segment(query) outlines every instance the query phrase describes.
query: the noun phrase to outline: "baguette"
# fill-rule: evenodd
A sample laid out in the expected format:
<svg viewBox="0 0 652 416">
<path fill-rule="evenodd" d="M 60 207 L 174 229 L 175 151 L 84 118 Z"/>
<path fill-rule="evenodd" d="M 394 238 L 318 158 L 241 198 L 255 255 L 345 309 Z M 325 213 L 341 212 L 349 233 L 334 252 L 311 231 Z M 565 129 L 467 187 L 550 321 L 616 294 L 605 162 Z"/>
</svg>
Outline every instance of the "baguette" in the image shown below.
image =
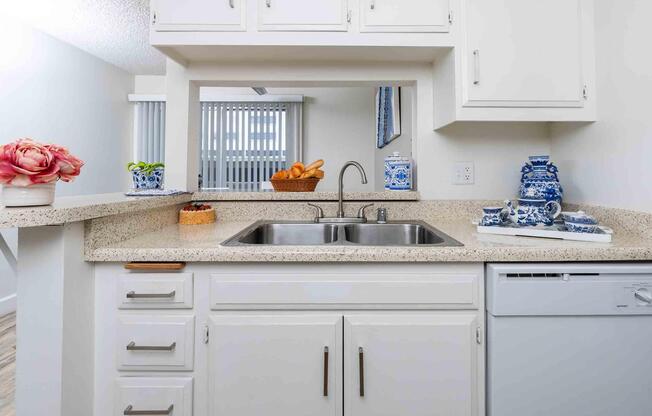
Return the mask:
<svg viewBox="0 0 652 416">
<path fill-rule="evenodd" d="M 324 161 L 323 159 L 319 159 L 304 167 L 305 172 L 306 171 L 309 171 L 314 169 L 318 169 L 322 167 L 324 165 Z"/>
<path fill-rule="evenodd" d="M 316 170 L 317 169 L 313 169 L 311 170 L 307 170 L 299 177 L 303 179 L 310 178 L 314 177 Z"/>
<path fill-rule="evenodd" d="M 316 170 L 313 177 L 320 179 L 323 179 L 325 175 L 324 171 L 320 169 L 316 169 Z"/>
</svg>

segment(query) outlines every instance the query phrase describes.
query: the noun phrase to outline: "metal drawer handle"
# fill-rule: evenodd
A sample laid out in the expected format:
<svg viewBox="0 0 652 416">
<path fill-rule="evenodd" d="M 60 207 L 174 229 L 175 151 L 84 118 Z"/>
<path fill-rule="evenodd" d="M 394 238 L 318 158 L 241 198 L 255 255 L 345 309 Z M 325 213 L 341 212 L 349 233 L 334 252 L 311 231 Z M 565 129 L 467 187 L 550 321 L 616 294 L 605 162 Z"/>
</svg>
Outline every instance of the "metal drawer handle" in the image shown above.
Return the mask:
<svg viewBox="0 0 652 416">
<path fill-rule="evenodd" d="M 170 405 L 167 410 L 133 410 L 133 405 L 129 405 L 124 409 L 123 415 L 133 415 L 131 416 L 138 415 L 171 415 L 174 409 L 174 405 Z"/>
<path fill-rule="evenodd" d="M 329 362 L 329 350 L 328 346 L 324 346 L 324 374 L 323 391 L 323 395 L 324 397 L 328 397 L 328 380 L 329 374 L 328 376 L 329 370 L 328 372 Z"/>
<path fill-rule="evenodd" d="M 235 8 L 234 0 L 229 0 L 229 4 L 230 8 L 233 8 L 231 9 Z"/>
<path fill-rule="evenodd" d="M 370 3 L 370 9 L 373 10 L 375 9 L 375 0 L 371 0 Z"/>
<path fill-rule="evenodd" d="M 365 396 L 364 385 L 364 351 L 362 347 L 359 347 L 359 394 L 360 398 Z"/>
<path fill-rule="evenodd" d="M 266 6 L 269 8 L 271 8 L 271 0 L 266 0 Z"/>
<path fill-rule="evenodd" d="M 480 83 L 480 51 L 477 49 L 473 51 L 474 61 L 474 79 L 473 84 L 475 85 L 479 85 Z"/>
<path fill-rule="evenodd" d="M 134 341 L 131 341 L 126 347 L 127 352 L 128 351 L 174 351 L 176 348 L 176 342 L 174 342 L 168 346 L 140 346 L 136 345 Z"/>
<path fill-rule="evenodd" d="M 175 290 L 171 291 L 173 292 L 167 293 L 162 293 L 142 294 L 136 293 L 133 291 L 128 292 L 126 295 L 126 299 L 163 299 L 174 298 L 176 294 Z"/>
</svg>

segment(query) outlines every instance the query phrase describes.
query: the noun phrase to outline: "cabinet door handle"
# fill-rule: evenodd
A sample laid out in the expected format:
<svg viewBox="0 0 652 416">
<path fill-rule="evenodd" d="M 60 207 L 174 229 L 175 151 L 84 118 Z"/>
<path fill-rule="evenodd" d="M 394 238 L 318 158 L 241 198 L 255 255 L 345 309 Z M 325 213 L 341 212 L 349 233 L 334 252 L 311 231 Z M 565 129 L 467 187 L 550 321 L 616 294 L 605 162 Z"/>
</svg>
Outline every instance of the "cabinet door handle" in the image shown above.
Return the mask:
<svg viewBox="0 0 652 416">
<path fill-rule="evenodd" d="M 473 51 L 474 61 L 474 79 L 473 84 L 475 85 L 479 85 L 480 83 L 480 53 L 478 49 L 477 49 Z"/>
<path fill-rule="evenodd" d="M 266 6 L 269 8 L 271 8 L 271 0 L 266 0 Z"/>
<path fill-rule="evenodd" d="M 126 347 L 126 351 L 166 351 L 173 352 L 176 348 L 176 342 L 174 342 L 168 346 L 139 346 L 132 340 Z"/>
<path fill-rule="evenodd" d="M 175 290 L 171 291 L 173 292 L 167 293 L 160 293 L 144 294 L 136 293 L 133 291 L 127 292 L 126 297 L 128 299 L 167 299 L 174 298 L 176 294 Z"/>
<path fill-rule="evenodd" d="M 370 3 L 370 8 L 371 10 L 375 10 L 375 0 L 371 0 Z"/>
<path fill-rule="evenodd" d="M 360 398 L 365 396 L 364 385 L 364 351 L 362 347 L 359 347 L 359 394 Z"/>
<path fill-rule="evenodd" d="M 329 371 L 329 350 L 328 346 L 324 346 L 324 369 L 323 390 L 323 396 L 328 398 Z"/>
<path fill-rule="evenodd" d="M 174 405 L 170 405 L 167 410 L 133 410 L 133 405 L 128 405 L 124 410 L 123 415 L 131 416 L 142 415 L 171 415 L 174 409 Z"/>
<path fill-rule="evenodd" d="M 234 9 L 235 7 L 234 0 L 229 0 L 229 4 L 230 8 Z"/>
</svg>

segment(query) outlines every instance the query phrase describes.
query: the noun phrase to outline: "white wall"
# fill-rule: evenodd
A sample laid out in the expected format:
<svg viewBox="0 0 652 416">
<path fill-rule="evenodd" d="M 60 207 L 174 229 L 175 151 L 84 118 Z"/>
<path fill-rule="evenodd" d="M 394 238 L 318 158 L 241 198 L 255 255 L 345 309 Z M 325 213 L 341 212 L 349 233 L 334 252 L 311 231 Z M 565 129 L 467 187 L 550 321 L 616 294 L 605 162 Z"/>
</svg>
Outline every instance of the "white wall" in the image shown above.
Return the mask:
<svg viewBox="0 0 652 416">
<path fill-rule="evenodd" d="M 652 4 L 649 0 L 600 0 L 595 3 L 596 28 L 598 107 L 598 122 L 591 124 L 554 124 L 551 129 L 552 143 L 552 154 L 564 175 L 565 201 L 652 212 L 652 112 L 649 99 L 652 94 L 652 57 L 650 51 Z"/>
<path fill-rule="evenodd" d="M 75 154 L 86 162 L 80 177 L 73 183 L 58 183 L 57 196 L 114 192 L 126 190 L 127 178 L 124 165 L 128 159 L 130 137 L 132 133 L 132 112 L 126 99 L 134 86 L 133 76 L 122 70 L 69 45 L 44 34 L 0 17 L 0 145 L 21 137 L 30 137 L 38 141 L 52 142 L 66 146 Z M 15 279 L 4 258 L 0 254 L 0 314 L 14 308 Z M 2 234 L 7 237 L 11 245 L 15 245 L 15 230 L 3 230 Z"/>
<path fill-rule="evenodd" d="M 166 88 L 168 101 L 167 112 L 166 179 L 171 186 L 192 190 L 196 179 L 197 132 L 192 130 L 192 120 L 197 120 L 197 116 L 189 111 L 197 107 L 199 86 L 204 85 L 214 86 L 227 84 L 233 86 L 263 85 L 269 87 L 312 87 L 325 84 L 343 86 L 371 86 L 391 82 L 415 87 L 416 104 L 415 109 L 417 122 L 413 129 L 414 151 L 418 172 L 418 187 L 423 199 L 500 199 L 516 196 L 520 177 L 520 168 L 529 155 L 551 152 L 548 128 L 545 124 L 513 123 L 460 123 L 438 131 L 433 131 L 433 85 L 432 65 L 417 63 L 363 63 L 297 62 L 250 65 L 244 63 L 194 64 L 184 67 L 168 59 Z M 464 186 L 451 185 L 452 168 L 454 161 L 475 161 L 476 184 Z M 337 134 L 338 126 L 328 126 L 328 133 Z M 374 190 L 370 185 L 366 190 Z"/>
<path fill-rule="evenodd" d="M 136 75 L 134 82 L 134 94 L 165 94 L 165 76 L 157 75 Z"/>
<path fill-rule="evenodd" d="M 0 20 L 0 143 L 6 143 L 20 137 L 30 137 L 38 141 L 57 143 L 69 147 L 70 151 L 86 162 L 80 177 L 73 184 L 58 183 L 57 196 L 114 192 L 126 190 L 127 174 L 124 167 L 130 151 L 129 144 L 133 130 L 131 109 L 126 99 L 128 93 L 133 92 L 134 80 L 132 75 L 89 54 L 40 32 L 12 22 Z"/>
</svg>

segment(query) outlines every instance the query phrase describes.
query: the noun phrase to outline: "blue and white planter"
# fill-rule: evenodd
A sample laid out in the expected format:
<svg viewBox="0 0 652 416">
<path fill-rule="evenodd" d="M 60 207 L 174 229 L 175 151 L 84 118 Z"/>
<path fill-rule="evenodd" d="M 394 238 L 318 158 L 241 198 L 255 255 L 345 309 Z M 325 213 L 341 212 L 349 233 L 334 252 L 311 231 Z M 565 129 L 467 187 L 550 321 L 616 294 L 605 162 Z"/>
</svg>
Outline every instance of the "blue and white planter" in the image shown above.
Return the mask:
<svg viewBox="0 0 652 416">
<path fill-rule="evenodd" d="M 137 170 L 132 171 L 133 186 L 135 190 L 142 190 L 163 189 L 164 175 L 164 168 L 156 168 L 151 174 L 147 174 Z"/>
<path fill-rule="evenodd" d="M 554 201 L 560 204 L 562 203 L 563 189 L 559 181 L 558 174 L 558 168 L 549 160 L 549 156 L 529 156 L 529 163 L 526 163 L 521 170 L 522 175 L 519 196 L 520 194 L 520 198 L 535 199 L 544 199 L 547 201 Z"/>
<path fill-rule="evenodd" d="M 412 189 L 412 161 L 407 157 L 400 156 L 399 152 L 394 152 L 393 155 L 385 158 L 385 176 L 384 189 L 394 191 L 408 191 Z"/>
</svg>

